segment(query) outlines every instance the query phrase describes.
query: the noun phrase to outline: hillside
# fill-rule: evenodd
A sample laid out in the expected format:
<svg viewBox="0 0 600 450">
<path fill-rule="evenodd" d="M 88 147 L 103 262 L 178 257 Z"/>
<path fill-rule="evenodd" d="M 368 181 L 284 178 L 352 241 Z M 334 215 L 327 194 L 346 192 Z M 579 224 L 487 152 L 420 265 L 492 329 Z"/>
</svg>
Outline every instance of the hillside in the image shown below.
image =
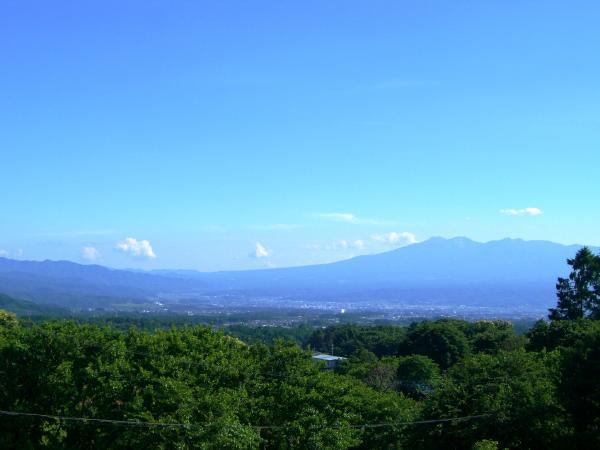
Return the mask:
<svg viewBox="0 0 600 450">
<path fill-rule="evenodd" d="M 0 310 L 12 312 L 19 316 L 64 316 L 69 314 L 68 310 L 62 308 L 39 304 L 24 300 L 16 299 L 4 294 L 0 294 Z"/>
</svg>

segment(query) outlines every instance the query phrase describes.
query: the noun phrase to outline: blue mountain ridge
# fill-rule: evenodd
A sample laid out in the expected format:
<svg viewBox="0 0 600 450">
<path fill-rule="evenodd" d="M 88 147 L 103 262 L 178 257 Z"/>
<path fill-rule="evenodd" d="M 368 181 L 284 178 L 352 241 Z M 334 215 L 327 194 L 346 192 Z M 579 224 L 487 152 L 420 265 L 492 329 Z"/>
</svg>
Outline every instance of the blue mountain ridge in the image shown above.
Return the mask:
<svg viewBox="0 0 600 450">
<path fill-rule="evenodd" d="M 143 301 L 157 295 L 184 296 L 192 302 L 195 296 L 213 295 L 234 295 L 251 297 L 272 296 L 291 296 L 325 300 L 342 297 L 367 302 L 371 299 L 408 302 L 429 301 L 485 305 L 499 304 L 549 306 L 554 303 L 554 286 L 557 277 L 568 273 L 567 258 L 571 258 L 582 245 L 564 245 L 546 241 L 527 241 L 519 239 L 506 239 L 482 243 L 463 237 L 450 239 L 436 238 L 377 254 L 359 256 L 346 260 L 320 265 L 242 271 L 198 272 L 191 270 L 165 270 L 144 272 L 112 269 L 97 265 L 84 265 L 66 261 L 22 261 L 0 258 L 0 292 L 28 300 L 74 308 L 104 305 L 125 301 Z"/>
</svg>

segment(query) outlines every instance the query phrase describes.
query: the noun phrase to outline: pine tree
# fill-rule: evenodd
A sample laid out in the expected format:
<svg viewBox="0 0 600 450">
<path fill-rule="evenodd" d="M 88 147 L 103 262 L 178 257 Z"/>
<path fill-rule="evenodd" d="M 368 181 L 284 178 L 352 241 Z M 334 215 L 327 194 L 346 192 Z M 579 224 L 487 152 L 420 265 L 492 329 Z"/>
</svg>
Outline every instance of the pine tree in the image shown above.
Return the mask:
<svg viewBox="0 0 600 450">
<path fill-rule="evenodd" d="M 574 320 L 583 318 L 600 319 L 600 256 L 596 256 L 586 246 L 578 251 L 575 257 L 566 261 L 573 268 L 568 278 L 558 278 L 556 286 L 558 299 L 556 308 L 550 309 L 549 319 L 554 320 Z"/>
</svg>

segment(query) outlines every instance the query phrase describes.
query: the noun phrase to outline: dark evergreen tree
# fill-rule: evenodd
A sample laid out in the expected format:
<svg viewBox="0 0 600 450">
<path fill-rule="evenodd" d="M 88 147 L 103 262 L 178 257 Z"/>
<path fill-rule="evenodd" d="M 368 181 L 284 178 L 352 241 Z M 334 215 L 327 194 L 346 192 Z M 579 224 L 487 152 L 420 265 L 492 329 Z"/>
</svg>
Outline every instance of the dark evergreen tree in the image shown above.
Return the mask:
<svg viewBox="0 0 600 450">
<path fill-rule="evenodd" d="M 561 350 L 559 386 L 558 398 L 566 408 L 571 418 L 575 431 L 572 442 L 573 448 L 600 448 L 600 385 L 598 381 L 600 377 L 600 321 L 586 321 L 590 325 L 579 334 L 577 341 Z"/>
<path fill-rule="evenodd" d="M 568 278 L 558 278 L 556 287 L 558 300 L 556 308 L 550 309 L 549 319 L 554 320 L 572 320 L 584 318 L 600 319 L 600 256 L 595 256 L 586 246 L 577 252 L 576 256 L 572 259 L 568 259 L 568 264 L 573 268 Z"/>
</svg>

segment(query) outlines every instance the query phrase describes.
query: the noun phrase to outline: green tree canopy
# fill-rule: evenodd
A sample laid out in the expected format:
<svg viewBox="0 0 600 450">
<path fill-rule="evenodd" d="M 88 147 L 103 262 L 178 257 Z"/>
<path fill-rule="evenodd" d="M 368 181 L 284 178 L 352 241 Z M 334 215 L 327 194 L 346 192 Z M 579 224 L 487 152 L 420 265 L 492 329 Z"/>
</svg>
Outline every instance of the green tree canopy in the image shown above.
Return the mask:
<svg viewBox="0 0 600 450">
<path fill-rule="evenodd" d="M 575 429 L 573 444 L 573 448 L 600 448 L 600 323 L 593 321 L 594 325 L 583 329 L 577 336 L 576 341 L 569 346 L 561 349 L 561 371 L 559 385 L 559 398 L 566 407 L 573 421 Z"/>
<path fill-rule="evenodd" d="M 504 320 L 482 320 L 469 325 L 467 329 L 467 336 L 471 344 L 472 351 L 476 353 L 483 352 L 493 354 L 497 353 L 502 350 L 513 350 L 523 346 L 523 339 L 515 334 L 512 323 Z"/>
<path fill-rule="evenodd" d="M 584 319 L 576 320 L 564 320 L 548 322 L 540 319 L 526 334 L 528 341 L 525 347 L 530 351 L 538 351 L 570 348 L 576 345 L 593 329 L 598 329 L 600 332 L 600 321 Z"/>
<path fill-rule="evenodd" d="M 564 448 L 565 440 L 569 435 L 569 427 L 563 410 L 557 398 L 553 375 L 556 362 L 556 355 L 535 354 L 518 350 L 491 355 L 480 353 L 468 357 L 451 368 L 443 384 L 434 394 L 427 399 L 424 416 L 433 417 L 453 417 L 487 414 L 483 418 L 473 421 L 449 422 L 435 428 L 422 430 L 422 440 L 416 446 L 423 448 L 470 448 L 483 439 L 497 440 L 502 448 Z"/>
<path fill-rule="evenodd" d="M 307 345 L 314 350 L 329 353 L 333 350 L 336 355 L 349 356 L 360 349 L 366 349 L 373 353 L 378 357 L 395 355 L 399 344 L 404 340 L 406 332 L 405 328 L 397 326 L 373 326 L 351 325 L 339 325 L 315 330 L 308 340 Z"/>
<path fill-rule="evenodd" d="M 40 325 L 14 327 L 0 335 L 0 410 L 125 421 L 156 422 L 163 424 L 183 424 L 178 426 L 144 427 L 21 416 L 2 416 L 0 423 L 0 448 L 108 448 L 293 449 L 401 448 L 409 429 L 402 422 L 416 420 L 418 409 L 414 401 L 392 391 L 379 392 L 351 377 L 321 370 L 301 348 L 292 342 L 277 341 L 271 346 L 260 344 L 247 345 L 239 340 L 204 327 L 188 327 L 151 333 L 134 329 L 120 331 L 113 328 L 59 321 Z M 382 428 L 362 428 L 361 424 L 392 423 Z"/>
<path fill-rule="evenodd" d="M 460 321 L 456 321 L 438 320 L 440 321 L 424 321 L 410 326 L 407 333 L 407 338 L 400 346 L 399 351 L 400 355 L 406 355 L 417 354 L 427 356 L 437 363 L 443 370 L 451 366 L 468 354 L 470 350 L 468 341 L 464 333 L 460 328 Z"/>
<path fill-rule="evenodd" d="M 15 314 L 13 313 L 2 310 L 0 310 L 0 329 L 11 330 L 17 328 L 19 324 L 18 320 Z"/>
<path fill-rule="evenodd" d="M 416 397 L 420 397 L 432 392 L 441 383 L 441 377 L 439 367 L 433 360 L 426 356 L 420 355 L 410 355 L 412 356 L 398 357 L 398 363 L 397 374 L 399 389 L 406 394 Z"/>
</svg>

